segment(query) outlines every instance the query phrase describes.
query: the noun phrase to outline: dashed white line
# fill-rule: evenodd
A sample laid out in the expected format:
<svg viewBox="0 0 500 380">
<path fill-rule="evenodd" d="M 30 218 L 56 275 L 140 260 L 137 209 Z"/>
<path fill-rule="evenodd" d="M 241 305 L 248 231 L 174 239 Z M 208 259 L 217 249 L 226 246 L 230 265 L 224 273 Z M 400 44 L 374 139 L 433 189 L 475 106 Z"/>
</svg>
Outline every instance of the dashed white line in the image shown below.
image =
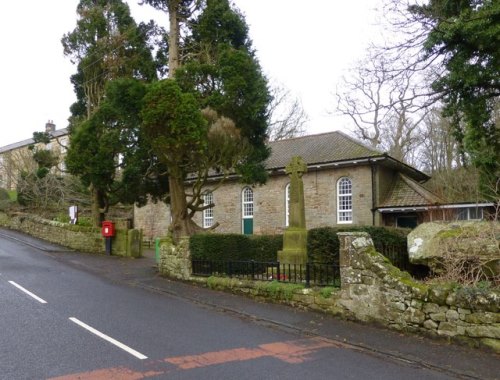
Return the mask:
<svg viewBox="0 0 500 380">
<path fill-rule="evenodd" d="M 135 350 L 118 341 L 99 331 L 81 321 L 73 317 L 68 318 L 76 324 L 82 327 L 90 332 L 111 343 L 132 355 L 142 360 L 146 359 L 148 357 Z"/>
<path fill-rule="evenodd" d="M 7 281 L 11 284 L 19 289 L 39 302 L 43 304 L 46 304 L 47 302 L 33 293 L 29 291 L 15 282 L 13 281 Z"/>
</svg>

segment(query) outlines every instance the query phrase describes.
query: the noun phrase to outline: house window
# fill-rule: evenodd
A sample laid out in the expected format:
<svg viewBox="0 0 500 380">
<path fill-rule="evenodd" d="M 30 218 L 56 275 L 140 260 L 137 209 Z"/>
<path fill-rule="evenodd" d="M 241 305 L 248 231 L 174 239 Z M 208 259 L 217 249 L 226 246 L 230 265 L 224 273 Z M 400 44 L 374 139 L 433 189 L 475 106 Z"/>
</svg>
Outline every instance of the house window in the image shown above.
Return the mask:
<svg viewBox="0 0 500 380">
<path fill-rule="evenodd" d="M 468 207 L 466 208 L 459 208 L 457 212 L 457 219 L 460 220 L 482 220 L 483 218 L 483 209 L 479 207 Z"/>
<path fill-rule="evenodd" d="M 62 140 L 61 138 L 60 144 L 61 154 L 65 154 L 67 152 L 68 140 L 67 138 L 63 138 Z"/>
<path fill-rule="evenodd" d="M 352 223 L 352 182 L 349 178 L 343 177 L 337 183 L 337 223 L 341 224 L 344 223 Z"/>
<path fill-rule="evenodd" d="M 289 226 L 290 206 L 290 184 L 287 184 L 285 188 L 285 227 L 287 227 Z"/>
<path fill-rule="evenodd" d="M 253 191 L 250 187 L 245 187 L 242 192 L 242 234 L 253 234 L 253 226 L 254 204 L 254 196 Z"/>
<path fill-rule="evenodd" d="M 210 207 L 203 210 L 203 226 L 204 228 L 208 228 L 212 226 L 214 222 L 214 207 Z M 209 206 L 207 205 L 213 204 L 213 194 L 212 192 L 208 192 L 203 195 L 204 205 L 205 206 Z"/>
</svg>

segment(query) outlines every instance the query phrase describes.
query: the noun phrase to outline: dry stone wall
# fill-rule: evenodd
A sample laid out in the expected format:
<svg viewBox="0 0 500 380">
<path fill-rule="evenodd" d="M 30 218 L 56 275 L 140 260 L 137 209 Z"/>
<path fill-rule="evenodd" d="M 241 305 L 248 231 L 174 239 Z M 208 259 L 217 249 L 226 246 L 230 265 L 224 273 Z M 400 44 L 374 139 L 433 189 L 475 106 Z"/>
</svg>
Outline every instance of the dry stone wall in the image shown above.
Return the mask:
<svg viewBox="0 0 500 380">
<path fill-rule="evenodd" d="M 367 233 L 338 233 L 341 245 L 340 255 L 341 275 L 341 296 L 338 303 L 345 309 L 346 315 L 362 321 L 374 321 L 395 329 L 470 340 L 490 346 L 500 351 L 500 291 L 477 288 L 462 288 L 451 285 L 432 285 L 416 282 L 406 272 L 402 272 L 393 266 L 380 254 L 375 251 L 372 240 Z"/>
<path fill-rule="evenodd" d="M 167 237 L 160 240 L 160 251 L 159 272 L 164 275 L 170 277 L 183 280 L 187 280 L 191 278 L 192 269 L 191 258 L 189 250 L 189 238 L 181 238 L 178 244 L 174 245 L 171 238 Z"/>
<path fill-rule="evenodd" d="M 105 253 L 104 241 L 100 233 L 100 230 L 96 228 L 71 225 L 55 221 L 47 220 L 35 215 L 24 214 L 16 216 L 6 222 L 5 226 L 54 243 L 79 251 L 95 253 Z"/>
<path fill-rule="evenodd" d="M 169 242 L 161 247 L 160 273 L 174 277 L 206 284 L 215 289 L 230 291 L 234 293 L 285 303 L 292 306 L 320 311 L 344 318 L 366 322 L 373 322 L 397 330 L 455 339 L 489 347 L 500 353 L 500 289 L 462 288 L 450 285 L 427 284 L 413 280 L 408 273 L 402 272 L 391 264 L 384 256 L 376 252 L 370 237 L 366 232 L 339 233 L 340 244 L 341 288 L 306 289 L 302 284 L 290 284 L 241 280 L 232 278 L 210 277 L 209 279 L 190 276 L 191 264 L 187 239 L 177 249 Z"/>
<path fill-rule="evenodd" d="M 48 220 L 35 215 L 26 214 L 17 216 L 10 218 L 5 214 L 0 214 L 0 225 L 16 230 L 21 231 L 30 235 L 77 251 L 105 254 L 105 242 L 100 230 L 97 228 L 74 225 Z M 116 235 L 112 241 L 112 254 L 117 256 L 140 257 L 142 254 L 142 236 L 140 230 L 128 229 L 116 229 Z"/>
</svg>

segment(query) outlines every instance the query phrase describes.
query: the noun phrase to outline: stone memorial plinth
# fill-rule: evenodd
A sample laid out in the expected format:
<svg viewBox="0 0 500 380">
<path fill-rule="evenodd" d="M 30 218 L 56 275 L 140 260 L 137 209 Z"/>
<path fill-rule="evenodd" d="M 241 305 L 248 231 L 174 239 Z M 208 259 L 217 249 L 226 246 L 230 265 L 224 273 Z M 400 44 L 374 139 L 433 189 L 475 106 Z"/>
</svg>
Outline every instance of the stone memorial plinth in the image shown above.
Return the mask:
<svg viewBox="0 0 500 380">
<path fill-rule="evenodd" d="M 307 232 L 305 220 L 304 193 L 302 177 L 307 171 L 307 166 L 301 157 L 295 156 L 286 167 L 285 171 L 290 177 L 289 214 L 289 227 L 284 231 L 283 242 L 283 250 L 278 251 L 278 261 L 283 264 L 307 264 Z"/>
</svg>

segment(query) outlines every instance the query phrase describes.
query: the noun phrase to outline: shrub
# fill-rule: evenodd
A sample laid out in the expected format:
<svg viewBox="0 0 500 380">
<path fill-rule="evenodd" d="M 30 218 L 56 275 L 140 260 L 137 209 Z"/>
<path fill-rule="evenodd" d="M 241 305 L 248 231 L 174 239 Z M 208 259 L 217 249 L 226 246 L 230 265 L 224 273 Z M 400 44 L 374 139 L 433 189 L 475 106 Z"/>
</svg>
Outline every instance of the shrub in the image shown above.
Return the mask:
<svg viewBox="0 0 500 380">
<path fill-rule="evenodd" d="M 315 228 L 308 231 L 307 247 L 308 257 L 310 261 L 319 262 L 329 262 L 338 263 L 339 259 L 339 240 L 337 236 L 337 232 L 346 232 L 350 231 L 359 232 L 366 232 L 370 234 L 375 246 L 378 251 L 383 251 L 386 246 L 406 246 L 407 236 L 410 230 L 406 229 L 384 227 L 364 226 L 358 227 L 354 226 L 348 227 L 325 227 Z"/>
<path fill-rule="evenodd" d="M 10 199 L 9 193 L 6 189 L 2 188 L 0 188 L 0 211 L 4 211 L 3 212 L 7 211 L 9 207 L 12 202 Z"/>
<path fill-rule="evenodd" d="M 9 191 L 8 191 L 10 199 L 13 202 L 17 202 L 17 196 L 18 198 L 17 191 L 13 190 Z"/>
<path fill-rule="evenodd" d="M 79 217 L 78 218 L 77 224 L 78 226 L 87 227 L 94 227 L 93 222 L 91 217 L 87 217 L 81 216 Z"/>
<path fill-rule="evenodd" d="M 0 200 L 9 200 L 10 198 L 9 193 L 6 189 L 2 188 L 0 188 Z"/>
<path fill-rule="evenodd" d="M 63 223 L 68 223 L 70 222 L 70 218 L 69 215 L 61 213 L 52 219 L 55 221 Z"/>
<path fill-rule="evenodd" d="M 209 233 L 205 234 L 199 234 L 193 235 L 190 239 L 190 251 L 193 259 L 200 260 L 245 261 L 253 260 L 258 261 L 277 261 L 277 251 L 282 249 L 283 238 L 279 235 L 269 236 L 256 236 L 254 235 L 250 236 L 238 234 L 220 234 Z"/>
</svg>

